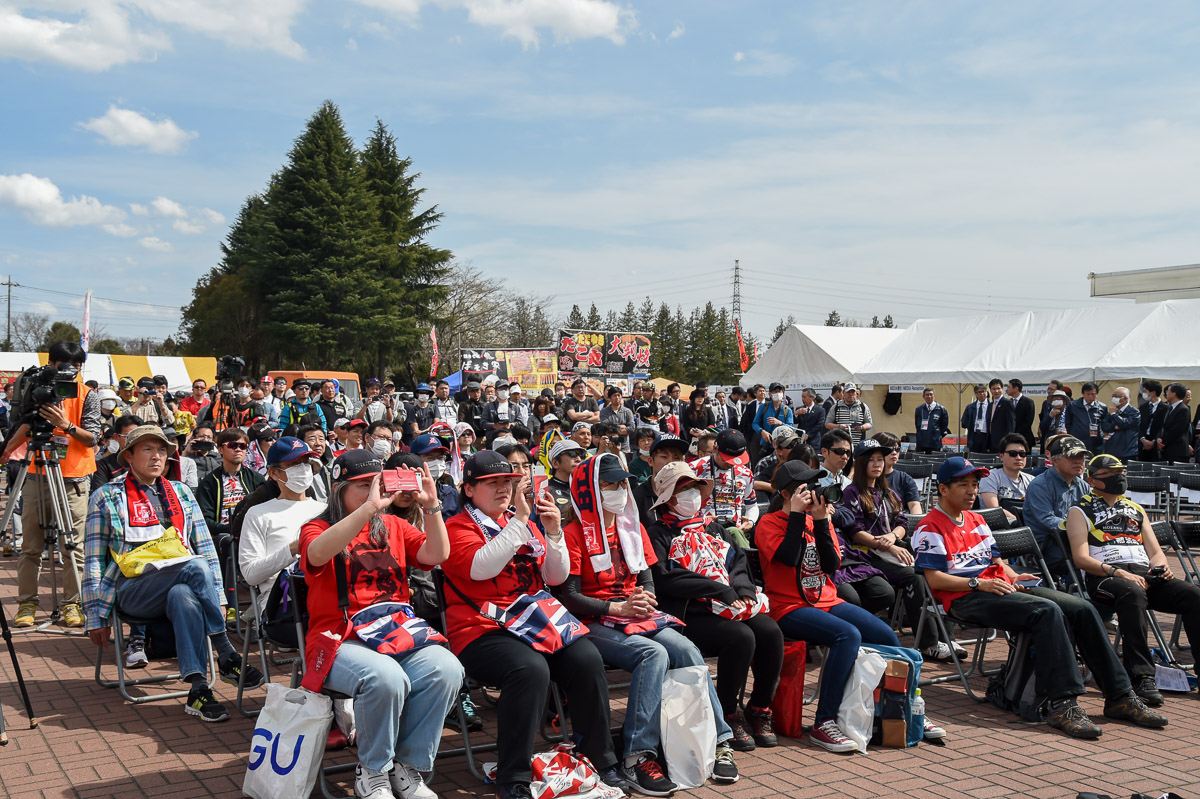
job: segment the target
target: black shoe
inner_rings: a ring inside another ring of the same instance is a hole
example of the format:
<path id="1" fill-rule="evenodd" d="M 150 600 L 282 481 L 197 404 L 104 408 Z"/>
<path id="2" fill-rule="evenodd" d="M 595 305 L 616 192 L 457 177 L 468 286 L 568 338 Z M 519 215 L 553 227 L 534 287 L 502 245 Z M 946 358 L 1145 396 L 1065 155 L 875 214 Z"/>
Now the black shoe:
<path id="1" fill-rule="evenodd" d="M 1136 693 L 1148 707 L 1161 707 L 1164 703 L 1164 698 L 1161 692 L 1157 688 L 1156 680 L 1154 676 L 1147 675 L 1138 678 L 1134 687 Z"/>
<path id="2" fill-rule="evenodd" d="M 622 768 L 619 765 L 615 764 L 604 769 L 599 770 L 599 775 L 602 782 L 609 787 L 618 789 L 627 794 L 632 787 L 624 775 Z"/>
<path id="3" fill-rule="evenodd" d="M 1154 729 L 1159 729 L 1168 725 L 1168 718 L 1149 709 L 1140 697 L 1131 692 L 1125 696 L 1112 700 L 1105 700 L 1104 713 L 1105 717 L 1129 721 L 1138 726 Z"/>
<path id="4" fill-rule="evenodd" d="M 242 684 L 244 689 L 251 689 L 263 685 L 266 681 L 264 675 L 254 666 L 243 664 L 239 656 L 233 655 L 226 659 L 223 663 L 219 664 L 219 672 L 222 681 L 228 684 L 237 686 L 239 682 L 239 677 L 244 673 Z"/>
<path id="5" fill-rule="evenodd" d="M 726 716 L 725 720 L 732 730 L 733 736 L 727 743 L 733 750 L 745 752 L 752 751 L 756 748 L 755 739 L 747 728 L 745 717 L 738 711 Z"/>
<path id="6" fill-rule="evenodd" d="M 201 690 L 192 689 L 188 694 L 185 706 L 185 713 L 199 717 L 203 722 L 221 722 L 229 719 L 229 713 L 220 703 L 216 701 L 210 688 L 206 687 Z"/>
<path id="7" fill-rule="evenodd" d="M 466 720 L 467 730 L 471 732 L 477 732 L 483 730 L 483 722 L 476 712 L 476 705 L 465 692 L 460 694 L 459 700 Z M 450 711 L 446 719 L 447 726 L 461 732 L 459 717 L 456 707 Z"/>
<path id="8" fill-rule="evenodd" d="M 712 776 L 714 782 L 730 784 L 737 782 L 740 777 L 732 749 L 725 744 L 718 744 Z"/>
<path id="9" fill-rule="evenodd" d="M 521 782 L 505 783 L 500 786 L 497 794 L 500 799 L 532 799 L 532 796 L 529 784 Z"/>
<path id="10" fill-rule="evenodd" d="M 747 707 L 745 713 L 747 724 L 757 746 L 768 748 L 778 746 L 778 740 L 773 730 L 773 718 L 772 711 L 768 708 L 759 708 Z"/>
<path id="11" fill-rule="evenodd" d="M 658 762 L 651 755 L 642 755 L 638 761 L 633 766 L 624 768 L 624 774 L 631 788 L 635 791 L 644 795 L 661 797 L 670 796 L 677 790 L 678 786 L 667 778 Z"/>

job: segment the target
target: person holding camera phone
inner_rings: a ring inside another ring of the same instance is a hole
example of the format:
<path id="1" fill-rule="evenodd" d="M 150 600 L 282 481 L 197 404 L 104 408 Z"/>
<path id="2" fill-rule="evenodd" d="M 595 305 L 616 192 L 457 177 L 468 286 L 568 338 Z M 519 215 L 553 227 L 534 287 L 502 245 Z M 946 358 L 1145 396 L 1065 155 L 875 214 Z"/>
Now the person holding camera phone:
<path id="1" fill-rule="evenodd" d="M 215 432 L 212 422 L 202 422 L 195 428 L 183 455 L 189 458 L 196 464 L 197 481 L 203 481 L 207 476 L 222 466 L 222 460 L 216 449 Z"/>
<path id="2" fill-rule="evenodd" d="M 1087 593 L 1102 610 L 1116 613 L 1122 642 L 1123 662 L 1137 694 L 1150 707 L 1162 706 L 1164 698 L 1157 688 L 1155 663 L 1147 643 L 1148 629 L 1146 609 L 1180 614 L 1189 640 L 1200 642 L 1200 587 L 1175 577 L 1141 506 L 1125 496 L 1128 484 L 1124 463 L 1114 455 L 1104 454 L 1093 457 L 1087 467 L 1086 480 L 1092 491 L 1071 507 L 1064 523 L 1074 564 L 1083 571 Z"/>
<path id="3" fill-rule="evenodd" d="M 143 377 L 138 381 L 136 391 L 136 399 L 129 411 L 143 422 L 156 424 L 160 426 L 172 425 L 174 421 L 174 415 L 166 405 L 163 396 L 157 391 L 153 378 Z"/>

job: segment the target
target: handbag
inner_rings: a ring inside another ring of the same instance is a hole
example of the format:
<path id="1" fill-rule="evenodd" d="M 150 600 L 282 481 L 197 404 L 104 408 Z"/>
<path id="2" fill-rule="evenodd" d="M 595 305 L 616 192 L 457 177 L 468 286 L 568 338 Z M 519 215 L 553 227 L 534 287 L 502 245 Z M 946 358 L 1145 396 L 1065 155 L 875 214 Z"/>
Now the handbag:
<path id="1" fill-rule="evenodd" d="M 711 704 L 709 687 L 711 678 L 708 666 L 700 665 L 667 670 L 663 681 L 660 717 L 660 740 L 670 779 L 683 790 L 703 786 L 711 775 L 715 763 L 716 731 L 714 710 Z"/>
<path id="2" fill-rule="evenodd" d="M 109 551 L 124 577 L 133 578 L 141 576 L 148 564 L 194 557 L 181 542 L 178 534 L 173 527 L 167 527 L 162 536 L 139 546 L 123 554 L 118 554 L 114 551 Z"/>
<path id="3" fill-rule="evenodd" d="M 333 716 L 332 701 L 329 697 L 301 689 L 291 689 L 279 683 L 266 683 L 266 701 L 257 719 L 251 742 L 251 750 L 242 792 L 253 799 L 292 799 L 309 795 L 315 784 Z"/>
<path id="4" fill-rule="evenodd" d="M 807 646 L 804 641 L 791 641 L 785 643 L 783 660 L 778 686 L 771 707 L 774 717 L 775 728 L 786 737 L 799 739 L 803 736 L 802 719 L 804 700 Z"/>
<path id="5" fill-rule="evenodd" d="M 416 614 L 408 603 L 385 602 L 374 604 L 360 610 L 351 617 L 352 634 L 362 643 L 377 652 L 390 655 L 404 653 L 431 645 L 448 643 L 446 638 Z"/>
<path id="6" fill-rule="evenodd" d="M 460 599 L 477 613 L 496 622 L 537 651 L 547 654 L 551 654 L 581 638 L 589 632 L 588 628 L 568 611 L 559 601 L 546 590 L 518 596 L 513 602 L 503 609 L 491 602 L 485 602 L 482 607 L 467 597 L 443 574 L 445 584 L 449 586 Z"/>

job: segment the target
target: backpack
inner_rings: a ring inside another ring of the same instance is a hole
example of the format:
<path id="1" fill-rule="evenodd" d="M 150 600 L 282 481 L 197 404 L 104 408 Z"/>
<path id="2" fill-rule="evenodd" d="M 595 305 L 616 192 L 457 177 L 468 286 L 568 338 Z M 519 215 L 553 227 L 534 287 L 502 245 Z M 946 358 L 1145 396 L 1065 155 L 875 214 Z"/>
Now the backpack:
<path id="1" fill-rule="evenodd" d="M 1033 653 L 1028 633 L 1021 633 L 1010 647 L 1007 661 L 998 673 L 989 679 L 985 695 L 997 707 L 1016 714 L 1025 721 L 1036 722 L 1045 722 L 1048 716 L 1048 698 L 1043 690 L 1037 683 L 1033 660 Z"/>

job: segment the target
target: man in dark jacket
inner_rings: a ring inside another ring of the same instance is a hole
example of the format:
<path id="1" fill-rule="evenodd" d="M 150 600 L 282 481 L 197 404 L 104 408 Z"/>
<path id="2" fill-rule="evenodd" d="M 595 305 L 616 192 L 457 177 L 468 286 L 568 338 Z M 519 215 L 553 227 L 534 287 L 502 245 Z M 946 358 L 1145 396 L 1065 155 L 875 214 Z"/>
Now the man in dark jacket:
<path id="1" fill-rule="evenodd" d="M 478 381 L 470 381 L 467 385 L 467 399 L 460 404 L 458 412 L 458 418 L 460 422 L 464 422 L 471 425 L 476 434 L 477 439 L 482 439 L 486 433 L 483 423 L 483 415 L 484 405 L 481 400 L 482 386 Z"/>
<path id="2" fill-rule="evenodd" d="M 1065 424 L 1068 433 L 1084 442 L 1090 452 L 1097 453 L 1103 450 L 1102 424 L 1107 412 L 1106 405 L 1097 401 L 1098 387 L 1095 383 L 1088 382 L 1082 385 L 1082 397 L 1069 403 L 1065 410 L 1066 415 Z"/>
<path id="3" fill-rule="evenodd" d="M 926 387 L 922 393 L 924 402 L 916 407 L 914 413 L 914 421 L 916 436 L 916 448 L 919 453 L 941 452 L 943 439 L 949 432 L 949 413 L 945 407 L 936 402 L 934 388 Z"/>
<path id="4" fill-rule="evenodd" d="M 1173 383 L 1166 387 L 1166 401 L 1170 406 L 1164 418 L 1162 433 L 1157 443 L 1163 460 L 1172 463 L 1184 463 L 1190 459 L 1191 423 L 1188 407 L 1183 401 L 1187 390 L 1183 384 Z"/>
<path id="5" fill-rule="evenodd" d="M 974 388 L 975 401 L 967 405 L 960 421 L 961 426 L 966 432 L 968 452 L 982 452 L 989 449 L 989 439 L 987 428 L 989 412 L 987 387 L 982 384 L 976 384 Z"/>
<path id="6" fill-rule="evenodd" d="M 1156 380 L 1145 380 L 1142 385 L 1145 401 L 1139 405 L 1139 460 L 1150 462 L 1160 460 L 1160 455 L 1156 440 L 1161 436 L 1162 427 L 1169 405 L 1161 400 L 1162 384 Z"/>
<path id="7" fill-rule="evenodd" d="M 1014 403 L 1015 412 L 1014 431 L 1024 437 L 1028 445 L 1032 448 L 1034 441 L 1034 422 L 1037 412 L 1036 406 L 1031 398 L 1023 394 L 1023 382 L 1019 379 L 1013 378 L 1008 381 L 1008 396 Z"/>

